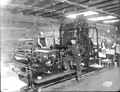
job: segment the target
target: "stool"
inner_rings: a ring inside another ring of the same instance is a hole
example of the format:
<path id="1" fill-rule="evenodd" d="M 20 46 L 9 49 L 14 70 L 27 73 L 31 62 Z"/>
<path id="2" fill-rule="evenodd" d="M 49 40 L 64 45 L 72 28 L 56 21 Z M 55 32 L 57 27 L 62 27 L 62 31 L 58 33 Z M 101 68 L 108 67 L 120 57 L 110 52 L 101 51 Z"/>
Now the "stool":
<path id="1" fill-rule="evenodd" d="M 112 67 L 112 61 L 108 59 L 103 59 L 105 60 L 101 60 L 101 65 L 103 65 L 105 67 Z"/>

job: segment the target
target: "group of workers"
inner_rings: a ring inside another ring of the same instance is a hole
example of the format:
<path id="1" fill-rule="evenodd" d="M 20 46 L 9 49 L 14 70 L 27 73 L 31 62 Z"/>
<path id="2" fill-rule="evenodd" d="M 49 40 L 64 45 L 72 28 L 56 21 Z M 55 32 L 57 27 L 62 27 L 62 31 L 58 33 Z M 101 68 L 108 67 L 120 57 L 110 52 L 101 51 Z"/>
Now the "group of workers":
<path id="1" fill-rule="evenodd" d="M 101 36 L 98 41 L 99 43 L 99 47 L 101 52 L 106 55 L 106 57 L 111 59 L 113 62 L 114 57 L 116 57 L 117 65 L 118 66 L 120 66 L 120 42 L 118 38 L 118 36 L 117 38 L 115 34 L 114 36 L 104 34 L 102 35 Z M 112 52 L 114 53 L 111 53 Z"/>

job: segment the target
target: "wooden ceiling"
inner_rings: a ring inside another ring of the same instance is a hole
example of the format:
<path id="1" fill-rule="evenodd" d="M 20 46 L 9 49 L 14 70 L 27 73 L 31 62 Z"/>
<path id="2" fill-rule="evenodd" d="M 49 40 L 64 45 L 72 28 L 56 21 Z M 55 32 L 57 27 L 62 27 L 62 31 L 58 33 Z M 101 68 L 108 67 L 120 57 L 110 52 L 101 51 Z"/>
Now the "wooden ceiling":
<path id="1" fill-rule="evenodd" d="M 111 14 L 111 13 L 119 18 L 120 18 L 120 0 L 12 0 L 11 3 L 6 6 L 6 10 L 7 9 L 11 10 L 12 13 L 18 13 L 22 12 L 24 16 L 25 15 L 32 15 L 38 17 L 36 16 L 48 17 L 57 19 L 61 18 L 65 18 L 67 14 L 71 13 L 75 13 L 80 12 L 91 10 L 99 12 L 99 14 L 103 15 L 107 15 Z"/>

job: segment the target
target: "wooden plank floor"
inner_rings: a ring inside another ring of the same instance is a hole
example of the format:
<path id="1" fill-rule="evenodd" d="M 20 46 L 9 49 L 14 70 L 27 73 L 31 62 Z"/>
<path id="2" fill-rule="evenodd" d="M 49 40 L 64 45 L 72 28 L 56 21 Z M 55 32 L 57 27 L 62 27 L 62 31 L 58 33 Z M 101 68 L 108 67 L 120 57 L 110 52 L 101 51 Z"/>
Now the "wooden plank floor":
<path id="1" fill-rule="evenodd" d="M 47 78 L 44 78 L 40 80 L 35 80 L 34 82 L 38 84 L 41 83 L 51 80 L 55 79 L 59 77 L 65 76 L 75 72 L 75 70 L 72 71 L 63 73 L 55 74 L 56 75 L 51 75 L 48 77 L 47 75 Z"/>
<path id="2" fill-rule="evenodd" d="M 113 68 L 109 69 L 104 69 L 96 73 L 93 73 L 89 75 L 82 77 L 82 79 L 80 83 L 77 83 L 76 80 L 69 80 L 62 83 L 57 84 L 53 86 L 43 89 L 42 88 L 42 92 L 47 91 L 53 91 L 51 92 L 55 91 L 53 92 L 60 91 L 116 91 L 120 90 L 120 68 Z M 110 87 L 107 87 L 103 85 L 107 82 L 108 82 L 112 83 Z"/>
<path id="3" fill-rule="evenodd" d="M 34 82 L 38 84 L 41 83 L 52 80 L 58 78 L 71 74 L 77 72 L 74 70 L 69 71 L 71 72 L 64 72 L 52 75 L 47 76 L 44 78 L 40 80 L 35 80 Z M 87 68 L 82 67 L 82 71 L 83 70 Z"/>

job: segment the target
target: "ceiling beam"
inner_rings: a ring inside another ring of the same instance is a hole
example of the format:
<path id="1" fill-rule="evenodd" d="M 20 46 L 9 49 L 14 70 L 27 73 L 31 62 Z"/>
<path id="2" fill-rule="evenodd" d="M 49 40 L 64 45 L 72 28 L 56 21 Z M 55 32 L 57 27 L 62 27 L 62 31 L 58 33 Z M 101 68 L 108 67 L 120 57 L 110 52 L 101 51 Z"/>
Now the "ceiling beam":
<path id="1" fill-rule="evenodd" d="M 23 4 L 29 1 L 30 0 L 12 0 L 12 2 L 10 3 L 15 4 L 19 4 L 17 3 L 22 4 Z"/>
<path id="2" fill-rule="evenodd" d="M 96 7 L 104 7 L 104 5 L 108 5 L 116 3 L 116 1 L 119 2 L 118 0 L 97 0 L 95 1 L 88 6 L 91 7 L 93 6 Z M 100 3 L 100 1 L 101 1 L 101 2 Z M 94 2 L 95 2 L 95 3 L 94 4 Z"/>
<path id="3" fill-rule="evenodd" d="M 46 12 L 42 12 L 38 11 L 39 12 L 34 12 L 33 15 L 36 16 L 40 16 L 40 15 L 45 13 Z M 46 13 L 48 13 L 47 11 Z"/>
<path id="4" fill-rule="evenodd" d="M 94 0 L 91 4 L 88 2 L 83 3 L 84 5 L 91 5 L 91 6 L 89 6 L 89 8 L 93 8 L 91 10 L 97 9 L 94 6 L 98 7 L 99 6 L 99 7 L 102 7 L 110 4 L 109 4 L 118 3 L 118 0 L 110 0 L 108 4 L 108 0 L 97 0 L 98 1 Z M 76 10 L 72 6 L 71 8 L 67 8 L 67 9 L 65 9 L 65 12 L 66 14 L 70 12 L 71 13 L 83 12 L 83 11 L 86 11 L 88 9 L 82 8 L 79 6 L 79 7 L 76 7 Z M 73 5 L 72 5 L 73 6 Z M 93 6 L 92 6 L 93 5 Z M 89 10 L 89 9 L 88 10 Z"/>
<path id="5" fill-rule="evenodd" d="M 47 10 L 45 8 L 49 7 L 58 3 L 60 2 L 53 2 L 55 3 L 48 4 L 48 5 L 43 7 L 38 10 L 33 10 L 29 12 L 26 12 L 27 15 L 37 12 L 39 12 L 39 11 L 44 9 Z M 52 10 L 51 9 L 51 11 L 52 11 Z"/>
<path id="6" fill-rule="evenodd" d="M 108 1 L 106 2 L 105 3 L 106 0 L 99 0 L 99 2 L 97 1 L 92 3 L 92 4 L 89 8 L 93 8 L 94 11 L 94 9 L 92 5 L 95 5 L 93 6 L 99 7 L 103 7 L 114 3 L 117 4 L 119 3 L 118 0 L 113 0 L 109 1 L 109 4 Z M 73 12 L 70 13 L 84 12 L 84 11 L 88 9 L 80 9 L 76 11 L 74 9 Z M 98 3 L 102 3 L 99 5 Z M 62 16 L 64 15 L 60 15 L 58 16 Z M 105 2 L 103 3 L 100 2 Z M 66 12 L 65 15 L 67 14 Z M 69 13 L 69 10 L 68 11 Z M 108 12 L 108 14 L 109 14 L 109 13 Z"/>
<path id="7" fill-rule="evenodd" d="M 120 17 L 120 15 L 110 13 L 106 11 L 101 10 L 103 11 L 99 10 L 101 9 L 96 9 L 96 7 L 89 7 L 86 5 L 79 4 L 72 1 L 66 0 L 64 0 L 65 2 L 69 4 L 74 5 L 77 7 L 81 7 L 85 8 L 89 10 L 90 10 L 94 11 L 92 10 L 99 12 L 107 14 L 112 15 L 119 17 Z M 115 0 L 119 2 L 118 3 L 120 2 L 117 0 Z"/>
<path id="8" fill-rule="evenodd" d="M 26 5 L 16 4 L 10 4 L 6 6 L 8 7 L 7 8 L 13 7 L 11 8 L 17 8 L 15 7 L 21 8 L 21 10 L 29 9 L 38 10 L 42 8 L 30 6 Z M 47 11 L 51 11 L 48 9 L 44 10 Z M 17 11 L 20 12 L 22 11 Z"/>
<path id="9" fill-rule="evenodd" d="M 64 14 L 55 14 L 51 16 L 51 17 L 56 18 L 62 17 L 66 17 L 65 16 Z M 50 16 L 46 16 L 49 17 Z"/>
<path id="10" fill-rule="evenodd" d="M 63 12 L 58 14 L 63 14 L 65 12 L 61 10 L 65 10 L 63 9 L 71 7 L 74 5 L 68 5 L 70 6 L 63 7 L 56 10 L 54 11 L 56 12 L 61 11 Z M 80 3 L 86 2 L 86 0 L 80 0 L 79 4 Z M 38 16 L 40 16 L 48 14 L 50 14 L 50 11 L 49 13 L 45 13 Z M 50 7 L 49 7 L 47 8 L 52 8 Z"/>
<path id="11" fill-rule="evenodd" d="M 37 4 L 38 3 L 42 2 L 44 0 L 38 0 L 40 1 L 32 0 L 35 2 L 27 6 L 33 6 Z M 18 9 L 17 12 L 21 12 L 25 10 L 23 7 L 22 9 Z M 27 3 L 28 2 L 31 0 L 27 0 L 27 2 L 24 3 L 25 6 Z M 25 3 L 26 3 L 26 4 L 25 4 Z"/>
<path id="12" fill-rule="evenodd" d="M 48 7 L 48 9 L 54 9 L 52 12 L 54 12 L 57 14 L 63 14 L 65 12 L 61 11 L 56 11 L 57 8 L 63 7 L 63 5 L 66 5 L 61 2 L 60 2 L 54 6 Z M 40 16 L 51 14 L 51 12 L 49 12 L 45 12 L 47 13 L 41 13 L 43 14 L 39 13 L 41 14 L 36 14 Z M 66 6 L 68 6 L 67 3 Z"/>
<path id="13" fill-rule="evenodd" d="M 97 7 L 99 9 L 100 8 L 111 7 L 109 6 L 119 5 L 119 3 L 117 2 L 113 3 L 109 3 L 104 6 L 99 7 L 101 6 Z"/>
<path id="14" fill-rule="evenodd" d="M 65 13 L 61 12 L 56 11 L 58 12 L 54 11 L 50 11 L 52 12 L 41 13 L 41 12 L 34 15 L 40 16 L 44 16 L 49 15 L 49 17 L 52 13 L 62 15 L 60 14 L 64 14 Z"/>
<path id="15" fill-rule="evenodd" d="M 107 6 L 107 5 L 110 5 L 115 3 L 115 4 L 118 4 L 119 2 L 118 0 L 110 0 L 108 4 L 108 1 L 105 0 L 103 1 L 103 0 L 100 0 L 99 2 L 97 1 L 88 6 L 90 8 L 93 8 L 93 10 L 96 8 L 96 9 L 102 9 L 102 7 Z M 83 12 L 85 9 L 83 9 Z M 101 1 L 101 2 L 100 2 Z"/>
<path id="16" fill-rule="evenodd" d="M 101 9 L 105 10 L 115 8 L 117 7 L 118 9 L 119 5 L 120 4 L 115 4 L 117 5 L 113 5 L 106 7 L 108 6 L 100 8 Z"/>
<path id="17" fill-rule="evenodd" d="M 45 13 L 38 16 L 48 16 L 46 15 L 50 16 L 56 13 L 53 12 L 47 12 L 49 13 Z"/>
<path id="18" fill-rule="evenodd" d="M 88 2 L 88 0 L 87 1 L 83 0 L 83 3 L 82 1 L 77 3 L 78 4 L 80 4 L 86 6 L 93 4 L 102 3 L 100 2 L 105 2 L 107 0 L 98 0 L 100 1 L 96 0 L 98 1 L 95 0 L 91 3 Z M 77 9 L 75 10 L 80 9 L 82 8 L 83 10 L 83 7 L 79 7 L 81 6 L 75 7 L 77 6 L 73 5 L 70 4 L 71 7 L 63 7 L 65 8 L 65 12 L 75 11 L 73 10 Z M 84 9 L 85 8 L 87 7 L 84 7 Z M 60 10 L 60 9 L 59 8 L 59 10 Z M 58 11 L 58 10 L 57 9 L 57 11 Z"/>
<path id="19" fill-rule="evenodd" d="M 107 7 L 109 4 L 109 6 L 114 4 L 118 4 L 119 2 L 119 0 L 109 0 L 111 1 L 107 1 L 102 3 L 92 4 L 89 6 L 90 8 L 95 7 L 98 9 L 102 8 L 103 7 Z M 103 0 L 101 0 L 101 1 L 102 1 Z"/>
<path id="20" fill-rule="evenodd" d="M 35 11 L 39 11 L 43 9 L 43 8 L 36 7 L 32 6 L 25 5 L 15 4 L 10 4 L 5 7 L 9 8 L 13 8 L 13 9 L 17 7 L 23 9 L 23 10 L 27 9 L 31 9 Z M 49 12 L 53 11 L 49 9 L 44 9 L 44 11 Z M 60 11 L 57 12 L 60 13 Z"/>
<path id="21" fill-rule="evenodd" d="M 61 14 L 57 14 L 53 13 L 54 14 L 50 13 L 52 14 L 42 15 L 44 17 L 50 17 L 59 16 Z"/>
<path id="22" fill-rule="evenodd" d="M 117 7 L 113 8 L 107 9 L 104 10 L 109 11 L 117 11 L 118 10 L 119 12 L 119 8 Z"/>
<path id="23" fill-rule="evenodd" d="M 23 4 L 28 5 L 29 5 L 33 6 L 45 0 L 29 0 Z M 31 3 L 29 2 L 32 1 Z"/>
<path id="24" fill-rule="evenodd" d="M 120 13 L 120 11 L 116 10 L 118 11 L 111 11 L 114 13 Z"/>
<path id="25" fill-rule="evenodd" d="M 55 9 L 55 13 L 56 11 L 60 11 L 60 10 L 64 12 L 60 14 L 63 14 L 67 11 L 65 10 L 69 11 L 73 11 L 75 9 L 73 8 L 74 6 L 76 10 L 76 7 L 73 5 L 68 5 L 70 6 L 63 7 L 56 10 Z M 88 3 L 88 1 L 86 0 L 81 0 L 77 3 L 81 4 L 84 3 Z M 45 14 L 41 14 L 41 15 L 45 15 L 50 13 L 46 13 Z M 58 2 L 63 2 L 61 1 L 60 1 Z M 81 8 L 83 9 L 82 6 Z M 103 0 L 105 1 L 107 0 Z"/>
<path id="26" fill-rule="evenodd" d="M 74 5 L 68 5 L 70 6 L 63 7 L 59 9 L 55 10 L 58 11 L 63 10 L 63 9 L 72 7 Z M 81 4 L 87 2 L 86 0 L 81 0 L 77 3 Z"/>

